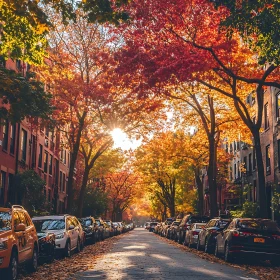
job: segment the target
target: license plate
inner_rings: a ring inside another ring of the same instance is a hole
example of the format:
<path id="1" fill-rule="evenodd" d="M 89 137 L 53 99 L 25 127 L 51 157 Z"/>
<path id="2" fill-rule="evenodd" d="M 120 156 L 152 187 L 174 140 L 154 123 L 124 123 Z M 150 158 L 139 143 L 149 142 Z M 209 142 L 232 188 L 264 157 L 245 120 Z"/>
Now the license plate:
<path id="1" fill-rule="evenodd" d="M 263 238 L 254 238 L 254 242 L 257 243 L 265 243 L 265 239 Z"/>

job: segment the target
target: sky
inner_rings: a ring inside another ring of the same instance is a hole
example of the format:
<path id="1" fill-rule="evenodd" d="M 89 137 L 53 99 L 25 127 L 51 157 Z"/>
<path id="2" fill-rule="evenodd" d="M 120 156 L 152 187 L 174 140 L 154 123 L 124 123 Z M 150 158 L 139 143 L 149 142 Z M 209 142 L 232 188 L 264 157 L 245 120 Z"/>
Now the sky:
<path id="1" fill-rule="evenodd" d="M 114 141 L 114 148 L 120 148 L 123 150 L 128 150 L 132 149 L 133 150 L 137 148 L 141 145 L 142 141 L 141 139 L 137 140 L 132 138 L 132 139 L 128 137 L 126 133 L 124 133 L 121 129 L 117 128 L 115 128 L 111 133 L 112 136 Z"/>

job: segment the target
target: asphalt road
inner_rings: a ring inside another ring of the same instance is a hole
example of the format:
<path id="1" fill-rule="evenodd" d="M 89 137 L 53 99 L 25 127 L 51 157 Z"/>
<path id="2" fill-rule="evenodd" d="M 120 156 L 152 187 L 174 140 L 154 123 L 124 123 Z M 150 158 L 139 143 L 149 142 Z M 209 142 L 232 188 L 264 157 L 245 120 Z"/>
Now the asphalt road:
<path id="1" fill-rule="evenodd" d="M 191 253 L 186 252 L 159 239 L 154 234 L 142 229 L 136 229 L 129 234 L 125 236 L 116 243 L 111 251 L 105 254 L 97 263 L 93 270 L 89 270 L 75 275 L 75 279 L 83 280 L 96 279 L 116 279 L 120 280 L 149 279 L 162 279 L 179 280 L 183 279 L 198 280 L 206 279 L 210 280 L 214 279 L 233 280 L 245 279 L 256 280 L 256 276 L 250 276 L 244 271 L 225 265 L 210 262 L 202 259 Z"/>

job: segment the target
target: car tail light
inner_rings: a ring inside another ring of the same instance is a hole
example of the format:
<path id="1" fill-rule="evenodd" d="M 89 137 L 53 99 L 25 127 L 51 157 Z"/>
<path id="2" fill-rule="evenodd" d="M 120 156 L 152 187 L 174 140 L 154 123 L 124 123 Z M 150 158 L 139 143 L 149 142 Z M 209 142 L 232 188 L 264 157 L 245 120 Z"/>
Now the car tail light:
<path id="1" fill-rule="evenodd" d="M 237 231 L 233 231 L 233 236 L 235 237 L 239 237 L 240 235 L 241 234 Z"/>
<path id="2" fill-rule="evenodd" d="M 280 235 L 272 235 L 272 237 L 276 240 L 280 240 Z"/>
<path id="3" fill-rule="evenodd" d="M 193 230 L 193 235 L 198 235 L 199 233 L 200 232 L 194 231 Z"/>
<path id="4" fill-rule="evenodd" d="M 190 225 L 185 224 L 184 227 L 185 231 L 186 230 L 190 228 Z"/>

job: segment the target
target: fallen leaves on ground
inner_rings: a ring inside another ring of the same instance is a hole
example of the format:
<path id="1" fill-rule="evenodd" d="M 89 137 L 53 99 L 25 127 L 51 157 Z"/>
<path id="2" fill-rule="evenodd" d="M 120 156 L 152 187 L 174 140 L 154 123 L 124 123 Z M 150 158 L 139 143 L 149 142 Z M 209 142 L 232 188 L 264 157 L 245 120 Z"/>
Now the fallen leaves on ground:
<path id="1" fill-rule="evenodd" d="M 112 246 L 121 238 L 130 233 L 126 233 L 121 235 L 112 237 L 103 241 L 99 242 L 95 244 L 86 246 L 79 254 L 75 253 L 69 258 L 60 258 L 56 259 L 53 263 L 49 264 L 45 263 L 38 267 L 38 271 L 31 274 L 27 274 L 24 269 L 20 273 L 19 279 L 30 280 L 61 280 L 68 279 L 74 274 L 78 272 L 85 271 L 93 268 L 99 258 L 101 258 L 104 254 L 111 250 Z"/>
<path id="2" fill-rule="evenodd" d="M 155 235 L 162 240 L 187 252 L 193 253 L 201 258 L 209 261 L 213 263 L 218 263 L 223 265 L 227 265 L 240 269 L 245 270 L 250 274 L 254 274 L 260 278 L 262 280 L 271 280 L 280 279 L 280 267 L 275 267 L 271 266 L 269 262 L 261 262 L 257 264 L 251 264 L 245 263 L 247 264 L 235 263 L 228 263 L 226 262 L 222 259 L 216 257 L 212 254 L 210 254 L 179 244 L 176 242 L 165 238 L 158 235 Z"/>

